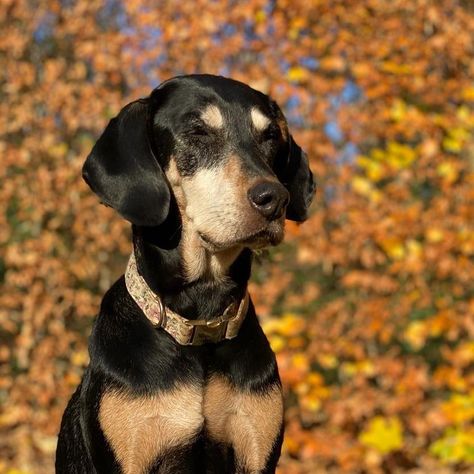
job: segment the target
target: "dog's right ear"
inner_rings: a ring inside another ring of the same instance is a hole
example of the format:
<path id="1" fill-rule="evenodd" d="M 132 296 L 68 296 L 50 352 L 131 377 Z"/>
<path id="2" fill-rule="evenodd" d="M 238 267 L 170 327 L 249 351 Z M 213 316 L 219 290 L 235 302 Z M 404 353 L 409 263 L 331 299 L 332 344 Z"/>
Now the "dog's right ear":
<path id="1" fill-rule="evenodd" d="M 111 120 L 88 156 L 82 170 L 83 178 L 104 204 L 113 208 L 126 219 L 135 225 L 153 226 L 161 224 L 168 214 L 170 203 L 170 191 L 165 177 L 156 157 L 153 152 L 151 130 L 154 110 L 151 97 L 135 101 L 125 106 L 115 118 Z"/>

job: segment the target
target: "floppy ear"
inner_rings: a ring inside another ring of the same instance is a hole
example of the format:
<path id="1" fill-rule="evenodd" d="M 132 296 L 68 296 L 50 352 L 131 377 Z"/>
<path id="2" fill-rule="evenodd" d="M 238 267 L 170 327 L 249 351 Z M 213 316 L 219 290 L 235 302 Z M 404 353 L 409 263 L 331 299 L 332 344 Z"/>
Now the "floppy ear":
<path id="1" fill-rule="evenodd" d="M 298 222 L 304 222 L 308 217 L 308 210 L 312 202 L 316 187 L 306 154 L 299 146 L 290 134 L 288 146 L 288 154 L 280 165 L 277 175 L 289 192 L 290 196 L 290 200 L 286 210 L 286 218 Z"/>
<path id="2" fill-rule="evenodd" d="M 170 202 L 170 192 L 163 172 L 153 152 L 151 140 L 151 98 L 135 101 L 125 106 L 115 118 L 111 120 L 87 158 L 82 170 L 83 178 L 104 204 L 113 208 L 126 219 L 137 225 L 154 226 L 163 222 L 168 214 Z"/>

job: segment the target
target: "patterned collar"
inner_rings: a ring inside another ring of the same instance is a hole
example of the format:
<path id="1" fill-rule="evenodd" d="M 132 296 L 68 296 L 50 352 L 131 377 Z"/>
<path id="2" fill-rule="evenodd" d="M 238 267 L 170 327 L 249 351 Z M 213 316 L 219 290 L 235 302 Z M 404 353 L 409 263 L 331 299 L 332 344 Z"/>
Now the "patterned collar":
<path id="1" fill-rule="evenodd" d="M 241 301 L 229 305 L 222 315 L 211 320 L 200 319 L 196 320 L 188 320 L 164 306 L 160 297 L 152 291 L 138 271 L 134 252 L 132 252 L 125 274 L 125 279 L 127 290 L 132 298 L 155 327 L 162 328 L 176 340 L 180 345 L 200 345 L 211 342 L 215 343 L 236 337 L 247 313 L 249 298 L 247 290 Z"/>

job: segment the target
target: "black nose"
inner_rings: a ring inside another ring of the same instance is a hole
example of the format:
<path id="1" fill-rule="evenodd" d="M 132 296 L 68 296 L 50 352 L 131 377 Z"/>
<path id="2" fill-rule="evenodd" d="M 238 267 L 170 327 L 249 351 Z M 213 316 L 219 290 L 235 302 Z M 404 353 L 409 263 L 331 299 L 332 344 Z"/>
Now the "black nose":
<path id="1" fill-rule="evenodd" d="M 248 191 L 248 197 L 251 203 L 259 212 L 262 215 L 270 221 L 280 218 L 289 202 L 289 194 L 283 185 L 277 182 L 264 181 L 257 184 Z"/>

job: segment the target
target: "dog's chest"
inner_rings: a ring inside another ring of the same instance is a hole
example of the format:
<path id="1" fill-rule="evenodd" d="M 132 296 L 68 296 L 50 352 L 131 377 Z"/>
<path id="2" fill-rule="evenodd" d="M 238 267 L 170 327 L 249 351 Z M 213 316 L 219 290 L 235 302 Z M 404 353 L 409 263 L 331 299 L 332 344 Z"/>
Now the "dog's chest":
<path id="1" fill-rule="evenodd" d="M 222 377 L 213 377 L 204 386 L 188 385 L 180 385 L 171 390 L 146 397 L 138 397 L 115 391 L 106 392 L 102 397 L 99 410 L 99 419 L 101 427 L 121 467 L 124 474 L 146 473 L 155 462 L 176 448 L 189 445 L 202 430 L 213 441 L 226 444 L 233 447 L 237 464 L 246 470 L 253 472 L 263 469 L 282 424 L 283 407 L 280 387 L 275 385 L 263 393 L 244 392 L 237 390 Z"/>

